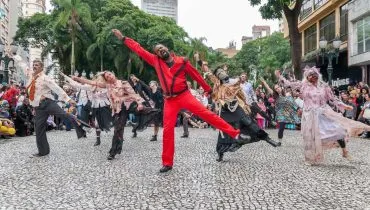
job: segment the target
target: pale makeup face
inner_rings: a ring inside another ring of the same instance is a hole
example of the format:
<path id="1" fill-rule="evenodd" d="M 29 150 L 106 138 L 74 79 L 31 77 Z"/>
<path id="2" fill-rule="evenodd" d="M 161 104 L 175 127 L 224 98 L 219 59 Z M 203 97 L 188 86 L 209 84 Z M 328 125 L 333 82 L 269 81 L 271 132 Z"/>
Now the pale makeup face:
<path id="1" fill-rule="evenodd" d="M 307 80 L 311 83 L 316 83 L 318 80 L 318 75 L 316 74 L 311 74 L 307 76 Z"/>
<path id="2" fill-rule="evenodd" d="M 116 80 L 116 78 L 114 74 L 110 72 L 106 72 L 104 75 L 105 78 L 107 82 L 112 83 L 114 83 Z"/>

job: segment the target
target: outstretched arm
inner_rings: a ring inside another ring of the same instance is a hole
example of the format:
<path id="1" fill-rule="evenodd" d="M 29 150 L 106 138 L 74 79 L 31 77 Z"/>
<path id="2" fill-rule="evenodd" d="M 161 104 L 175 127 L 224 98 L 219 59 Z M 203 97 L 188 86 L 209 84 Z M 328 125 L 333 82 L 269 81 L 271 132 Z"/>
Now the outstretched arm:
<path id="1" fill-rule="evenodd" d="M 73 80 L 83 84 L 87 84 L 95 87 L 105 88 L 107 87 L 106 83 L 102 82 L 94 81 L 79 77 L 72 76 L 72 78 Z"/>
<path id="2" fill-rule="evenodd" d="M 112 30 L 112 31 L 116 37 L 120 40 L 130 49 L 149 64 L 153 66 L 155 62 L 156 56 L 153 54 L 149 52 L 142 47 L 141 47 L 139 43 L 138 43 L 132 39 L 124 36 L 122 34 L 119 30 L 115 29 Z"/>
<path id="3" fill-rule="evenodd" d="M 325 87 L 326 99 L 327 101 L 334 106 L 339 110 L 342 112 L 344 112 L 346 110 L 353 110 L 353 107 L 349 105 L 344 104 L 341 100 L 334 95 L 333 92 L 329 86 L 327 86 Z"/>
<path id="4" fill-rule="evenodd" d="M 91 90 L 92 88 L 92 86 L 87 84 L 84 85 L 74 80 L 66 75 L 62 73 L 59 74 L 64 77 L 64 78 L 68 83 L 68 84 L 77 89 L 84 90 Z"/>

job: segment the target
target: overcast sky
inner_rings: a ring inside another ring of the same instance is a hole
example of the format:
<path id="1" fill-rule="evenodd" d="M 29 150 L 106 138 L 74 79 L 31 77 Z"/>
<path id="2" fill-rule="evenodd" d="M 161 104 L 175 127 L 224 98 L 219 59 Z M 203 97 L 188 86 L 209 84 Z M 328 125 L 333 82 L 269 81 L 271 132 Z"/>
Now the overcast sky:
<path id="1" fill-rule="evenodd" d="M 229 41 L 233 40 L 237 42 L 237 48 L 241 48 L 241 40 L 242 36 L 252 36 L 252 25 L 270 25 L 272 31 L 278 31 L 278 20 L 268 21 L 262 19 L 257 7 L 251 7 L 248 0 L 178 0 L 179 3 L 178 8 L 178 24 L 184 28 L 191 37 L 201 37 L 203 36 L 207 38 L 206 44 L 214 48 L 223 48 L 228 46 Z M 134 4 L 140 8 L 141 4 L 141 0 L 131 0 Z M 51 9 L 50 8 L 49 0 L 47 0 L 47 10 Z"/>

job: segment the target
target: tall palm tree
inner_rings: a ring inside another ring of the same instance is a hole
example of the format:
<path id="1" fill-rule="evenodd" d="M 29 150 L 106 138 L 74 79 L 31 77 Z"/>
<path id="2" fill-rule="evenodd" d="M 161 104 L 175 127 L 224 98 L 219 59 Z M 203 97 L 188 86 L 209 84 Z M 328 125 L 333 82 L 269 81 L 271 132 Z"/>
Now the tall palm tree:
<path id="1" fill-rule="evenodd" d="M 72 46 L 71 53 L 71 73 L 73 76 L 75 69 L 75 44 L 77 36 L 79 32 L 83 31 L 82 25 L 87 25 L 91 24 L 91 17 L 90 8 L 88 4 L 81 2 L 81 0 L 55 0 L 56 5 L 63 11 L 60 13 L 56 22 L 55 28 L 66 27 L 69 32 L 71 36 L 71 42 Z"/>
<path id="2" fill-rule="evenodd" d="M 101 33 L 97 35 L 96 42 L 90 45 L 87 50 L 86 53 L 88 60 L 93 61 L 95 60 L 95 56 L 93 56 L 98 54 L 100 58 L 100 71 L 103 71 L 104 69 L 104 60 L 103 62 L 104 53 L 106 50 L 107 40 L 106 36 L 102 33 Z"/>

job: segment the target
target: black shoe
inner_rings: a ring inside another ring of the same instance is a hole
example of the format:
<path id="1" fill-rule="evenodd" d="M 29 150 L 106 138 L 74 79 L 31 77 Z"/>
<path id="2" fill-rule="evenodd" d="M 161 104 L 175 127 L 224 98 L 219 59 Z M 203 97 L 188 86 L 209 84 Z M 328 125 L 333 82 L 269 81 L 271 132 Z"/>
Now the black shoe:
<path id="1" fill-rule="evenodd" d="M 189 134 L 184 134 L 180 137 L 183 138 L 188 138 L 189 136 Z"/>
<path id="2" fill-rule="evenodd" d="M 281 146 L 281 142 L 277 142 L 271 139 L 271 138 L 267 136 L 265 140 L 265 141 L 274 147 L 276 147 Z"/>
<path id="3" fill-rule="evenodd" d="M 98 138 L 94 145 L 95 146 L 97 146 L 101 144 L 100 138 Z"/>
<path id="4" fill-rule="evenodd" d="M 136 138 L 137 136 L 137 132 L 134 132 L 133 136 L 132 137 L 132 138 Z"/>
<path id="5" fill-rule="evenodd" d="M 106 158 L 109 160 L 113 160 L 115 157 L 115 155 L 110 155 Z"/>
<path id="6" fill-rule="evenodd" d="M 251 143 L 251 137 L 247 135 L 241 134 L 240 134 L 238 139 L 236 141 L 237 144 L 242 145 L 249 143 Z"/>
<path id="7" fill-rule="evenodd" d="M 164 173 L 169 171 L 172 170 L 172 166 L 164 166 L 160 169 L 160 173 Z"/>
<path id="8" fill-rule="evenodd" d="M 223 161 L 223 158 L 224 154 L 223 153 L 219 153 L 218 155 L 218 159 L 217 157 L 216 161 L 219 162 Z"/>
<path id="9" fill-rule="evenodd" d="M 242 144 L 237 143 L 233 143 L 229 148 L 227 151 L 230 152 L 234 152 L 241 148 L 242 146 Z"/>
<path id="10" fill-rule="evenodd" d="M 157 141 L 157 135 L 153 135 L 151 139 L 149 140 L 152 141 Z"/>
<path id="11" fill-rule="evenodd" d="M 77 128 L 77 131 L 78 139 L 82 138 L 86 138 L 87 136 L 86 135 L 86 131 L 81 128 Z"/>

